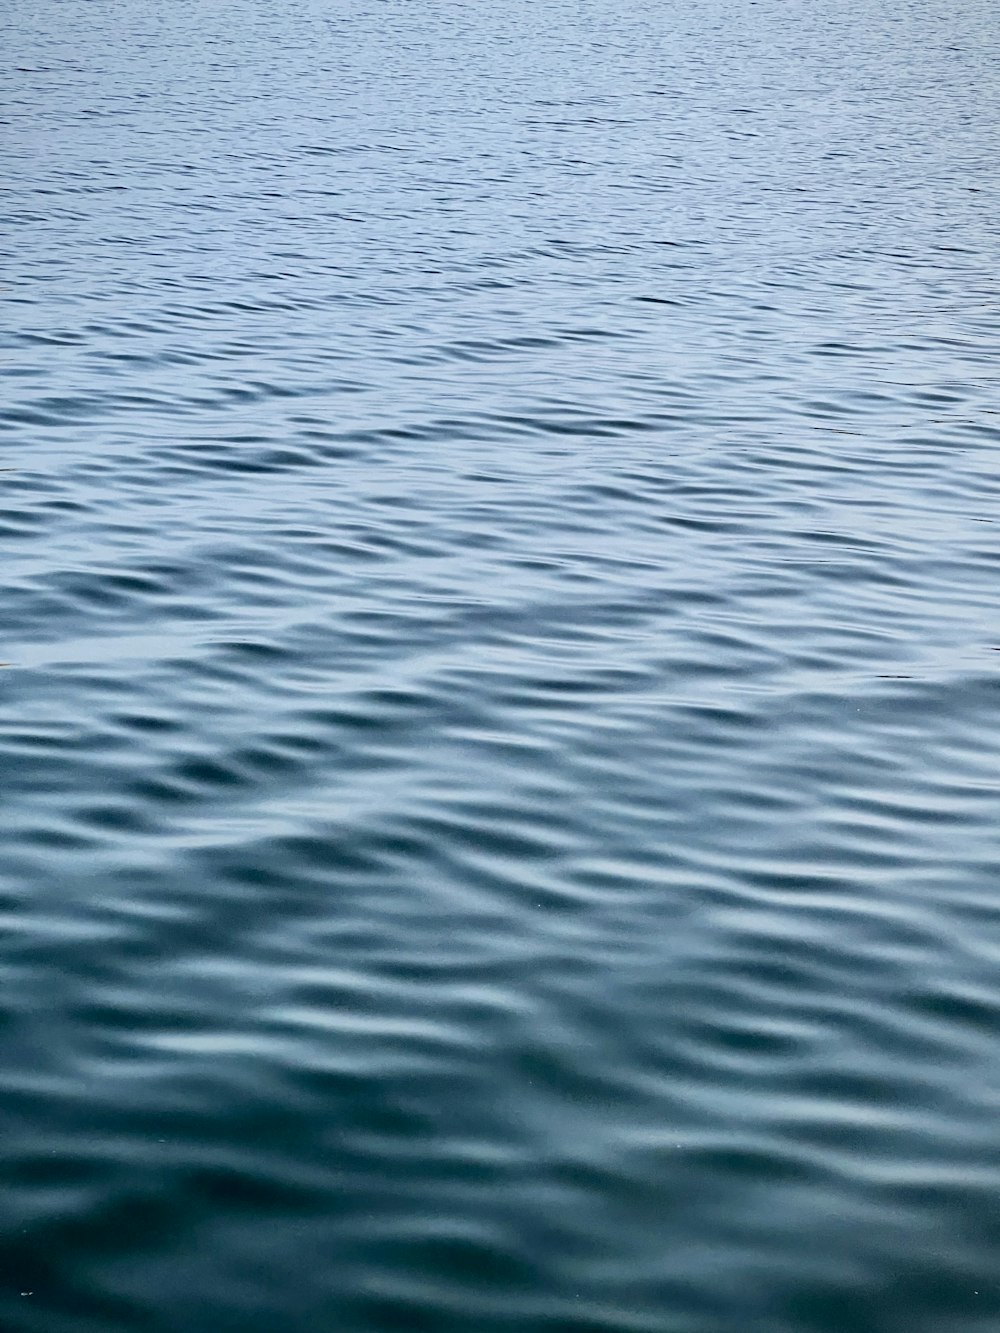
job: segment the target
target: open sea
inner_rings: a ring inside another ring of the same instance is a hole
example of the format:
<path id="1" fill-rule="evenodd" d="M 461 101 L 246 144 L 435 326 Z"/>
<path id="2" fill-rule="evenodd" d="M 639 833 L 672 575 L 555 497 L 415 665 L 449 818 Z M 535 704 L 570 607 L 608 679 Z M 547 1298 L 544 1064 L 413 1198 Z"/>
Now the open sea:
<path id="1" fill-rule="evenodd" d="M 1000 1323 L 1000 12 L 991 0 L 10 0 L 0 17 L 0 1328 L 5 1333 L 997 1333 Z"/>

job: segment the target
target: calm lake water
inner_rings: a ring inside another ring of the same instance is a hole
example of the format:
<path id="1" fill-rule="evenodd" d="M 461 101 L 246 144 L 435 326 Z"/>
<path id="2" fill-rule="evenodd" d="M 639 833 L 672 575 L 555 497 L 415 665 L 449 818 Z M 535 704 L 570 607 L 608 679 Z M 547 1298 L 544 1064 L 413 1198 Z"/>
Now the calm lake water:
<path id="1" fill-rule="evenodd" d="M 175 0 L 11 0 L 3 40 L 0 760 L 4 792 L 0 968 L 0 1324 L 6 1333 L 996 1333 L 1000 1318 L 1000 23 L 993 0 L 618 0 Z"/>

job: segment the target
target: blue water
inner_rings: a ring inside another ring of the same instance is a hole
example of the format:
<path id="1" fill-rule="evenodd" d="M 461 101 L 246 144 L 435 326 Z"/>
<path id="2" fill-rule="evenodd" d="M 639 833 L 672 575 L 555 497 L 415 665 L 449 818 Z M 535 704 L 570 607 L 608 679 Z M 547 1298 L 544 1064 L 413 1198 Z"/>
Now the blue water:
<path id="1" fill-rule="evenodd" d="M 11 0 L 3 16 L 0 717 L 3 830 L 0 966 L 0 1325 L 6 1333 L 995 1333 L 1000 1324 L 1000 169 L 1000 18 L 989 0 L 704 0 L 427 0 L 174 0 Z"/>

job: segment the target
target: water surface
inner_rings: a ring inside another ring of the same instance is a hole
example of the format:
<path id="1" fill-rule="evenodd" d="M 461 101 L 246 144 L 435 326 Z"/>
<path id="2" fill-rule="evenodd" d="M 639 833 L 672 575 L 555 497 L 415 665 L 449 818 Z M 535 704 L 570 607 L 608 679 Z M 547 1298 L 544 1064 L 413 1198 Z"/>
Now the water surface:
<path id="1" fill-rule="evenodd" d="M 1000 23 L 987 0 L 685 2 L 262 0 L 12 0 L 4 16 L 3 83 L 0 730 L 4 841 L 0 975 L 1 1325 L 7 1333 L 981 1333 L 1000 1328 L 1000 727 L 1000 391 Z"/>

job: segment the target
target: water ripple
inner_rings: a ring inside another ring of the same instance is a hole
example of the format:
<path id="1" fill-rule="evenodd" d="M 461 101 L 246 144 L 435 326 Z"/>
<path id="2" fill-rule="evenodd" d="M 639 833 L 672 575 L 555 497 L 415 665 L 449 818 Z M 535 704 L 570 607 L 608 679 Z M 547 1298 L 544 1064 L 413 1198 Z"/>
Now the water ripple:
<path id="1" fill-rule="evenodd" d="M 997 23 L 984 0 L 957 6 L 708 6 L 404 4 L 158 9 L 15 3 L 5 49 L 0 495 L 5 574 L 0 680 L 6 855 L 0 872 L 3 1219 L 0 1324 L 11 1333 L 468 1333 L 992 1333 L 997 1326 L 998 868 L 998 402 Z"/>

